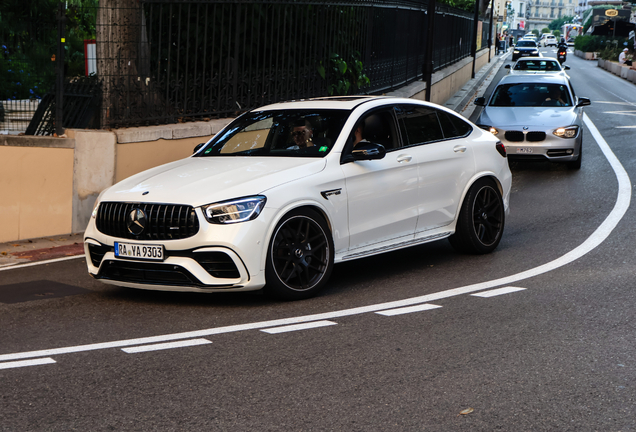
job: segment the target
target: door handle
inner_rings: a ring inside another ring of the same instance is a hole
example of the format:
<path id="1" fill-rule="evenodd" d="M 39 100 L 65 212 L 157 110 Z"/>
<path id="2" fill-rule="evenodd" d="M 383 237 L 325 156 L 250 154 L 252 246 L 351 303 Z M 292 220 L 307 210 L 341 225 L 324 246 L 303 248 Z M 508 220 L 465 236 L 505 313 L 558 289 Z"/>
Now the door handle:
<path id="1" fill-rule="evenodd" d="M 462 145 L 458 145 L 453 148 L 454 152 L 458 153 L 460 152 L 462 153 L 466 151 L 467 149 L 467 147 Z"/>
<path id="2" fill-rule="evenodd" d="M 398 163 L 409 162 L 412 160 L 412 156 L 408 155 L 399 155 L 396 160 L 397 160 Z"/>

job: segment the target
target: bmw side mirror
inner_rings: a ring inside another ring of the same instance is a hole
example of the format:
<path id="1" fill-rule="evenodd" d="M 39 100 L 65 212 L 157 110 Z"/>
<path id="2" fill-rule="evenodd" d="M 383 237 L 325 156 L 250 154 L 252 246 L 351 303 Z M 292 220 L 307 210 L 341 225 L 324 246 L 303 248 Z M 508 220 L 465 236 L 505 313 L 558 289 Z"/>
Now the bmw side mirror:
<path id="1" fill-rule="evenodd" d="M 564 68 L 562 69 L 569 70 L 570 70 L 570 67 L 567 65 L 566 65 L 562 67 Z"/>
<path id="2" fill-rule="evenodd" d="M 581 97 L 580 99 L 579 97 L 576 107 L 580 107 L 587 106 L 591 105 L 591 102 L 589 98 L 585 98 Z"/>
<path id="3" fill-rule="evenodd" d="M 375 160 L 384 158 L 386 154 L 386 150 L 384 146 L 380 144 L 374 143 L 360 143 L 353 149 L 352 154 L 354 161 L 371 160 Z"/>
<path id="4" fill-rule="evenodd" d="M 484 106 L 486 105 L 486 101 L 485 97 L 479 97 L 474 100 L 474 105 L 479 106 Z"/>
<path id="5" fill-rule="evenodd" d="M 504 67 L 504 68 L 509 69 L 511 68 L 511 65 L 510 64 L 506 64 Z"/>
<path id="6" fill-rule="evenodd" d="M 207 143 L 201 143 L 196 145 L 193 151 L 193 154 L 195 154 Z"/>

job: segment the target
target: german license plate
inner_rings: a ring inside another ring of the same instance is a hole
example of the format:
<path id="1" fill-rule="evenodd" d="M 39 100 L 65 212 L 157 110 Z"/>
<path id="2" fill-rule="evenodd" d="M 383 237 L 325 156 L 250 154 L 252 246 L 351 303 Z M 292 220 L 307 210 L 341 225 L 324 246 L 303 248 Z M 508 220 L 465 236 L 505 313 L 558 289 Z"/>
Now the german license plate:
<path id="1" fill-rule="evenodd" d="M 519 147 L 521 148 L 517 148 L 517 153 L 525 153 L 523 154 L 533 153 L 533 149 L 531 148 L 527 148 Z"/>
<path id="2" fill-rule="evenodd" d="M 115 242 L 114 248 L 116 257 L 121 258 L 130 258 L 159 261 L 163 261 L 164 257 L 164 249 L 163 245 L 156 245 L 136 244 Z"/>

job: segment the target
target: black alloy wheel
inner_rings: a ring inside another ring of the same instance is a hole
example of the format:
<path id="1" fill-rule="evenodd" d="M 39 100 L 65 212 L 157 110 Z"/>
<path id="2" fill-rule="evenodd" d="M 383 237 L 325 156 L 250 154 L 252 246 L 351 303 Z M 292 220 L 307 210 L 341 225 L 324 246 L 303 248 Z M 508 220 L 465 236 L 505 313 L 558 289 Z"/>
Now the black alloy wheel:
<path id="1" fill-rule="evenodd" d="M 498 188 L 490 179 L 480 179 L 470 188 L 462 204 L 455 232 L 449 239 L 454 248 L 462 253 L 483 254 L 492 252 L 500 242 L 504 228 L 505 216 L 503 200 Z"/>
<path id="2" fill-rule="evenodd" d="M 287 300 L 295 300 L 311 297 L 325 285 L 333 268 L 334 250 L 332 237 L 325 221 L 317 212 L 309 209 L 300 209 L 291 212 L 280 221 L 275 230 L 269 245 L 266 269 L 266 281 L 265 292 L 277 298 Z"/>

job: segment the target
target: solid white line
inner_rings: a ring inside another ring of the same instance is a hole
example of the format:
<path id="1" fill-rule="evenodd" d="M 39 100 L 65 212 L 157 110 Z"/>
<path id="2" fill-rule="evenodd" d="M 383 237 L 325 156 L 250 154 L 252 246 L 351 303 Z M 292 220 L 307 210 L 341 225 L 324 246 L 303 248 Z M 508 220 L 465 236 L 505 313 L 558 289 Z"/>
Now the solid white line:
<path id="1" fill-rule="evenodd" d="M 626 128 L 630 129 L 632 128 L 636 128 L 636 125 L 632 126 L 617 126 L 614 128 Z"/>
<path id="2" fill-rule="evenodd" d="M 4 363 L 0 363 L 0 369 L 4 369 L 24 367 L 31 366 L 49 364 L 56 363 L 56 361 L 51 358 L 42 358 L 40 359 L 27 360 L 8 362 Z"/>
<path id="3" fill-rule="evenodd" d="M 603 222 L 582 244 L 559 258 L 535 268 L 502 278 L 412 298 L 372 305 L 311 315 L 221 327 L 141 338 L 34 351 L 0 355 L 0 361 L 13 360 L 89 351 L 143 344 L 195 338 L 221 334 L 315 321 L 326 320 L 431 302 L 446 298 L 467 294 L 503 285 L 507 285 L 552 271 L 568 264 L 580 258 L 597 247 L 611 234 L 626 212 L 630 204 L 631 194 L 631 185 L 628 175 L 597 129 L 585 113 L 583 119 L 614 171 L 618 181 L 618 190 L 617 199 L 613 209 Z"/>
<path id="4" fill-rule="evenodd" d="M 506 294 L 523 290 L 526 290 L 526 288 L 514 287 L 510 286 L 482 292 L 473 294 L 470 295 L 474 296 L 486 298 Z"/>
<path id="5" fill-rule="evenodd" d="M 84 258 L 85 256 L 83 253 L 82 255 L 78 255 L 67 257 L 53 259 L 47 260 L 28 263 L 22 264 L 12 264 L 4 265 L 0 267 L 0 271 L 9 270 L 34 266 L 47 264 L 80 258 Z"/>
<path id="6" fill-rule="evenodd" d="M 121 349 L 127 353 L 136 353 L 153 351 L 169 349 L 186 347 L 202 345 L 207 344 L 211 344 L 212 342 L 206 339 L 191 339 L 183 341 L 167 343 L 148 345 L 130 347 Z"/>
<path id="7" fill-rule="evenodd" d="M 323 320 L 323 321 L 310 322 L 310 323 L 293 325 L 271 328 L 260 331 L 271 334 L 275 334 L 294 331 L 310 329 L 328 326 L 337 325 L 337 323 Z"/>
<path id="8" fill-rule="evenodd" d="M 392 316 L 410 313 L 417 312 L 439 308 L 443 307 L 441 306 L 430 304 L 425 303 L 425 304 L 395 309 L 393 309 L 376 312 L 378 314 L 386 316 Z"/>

